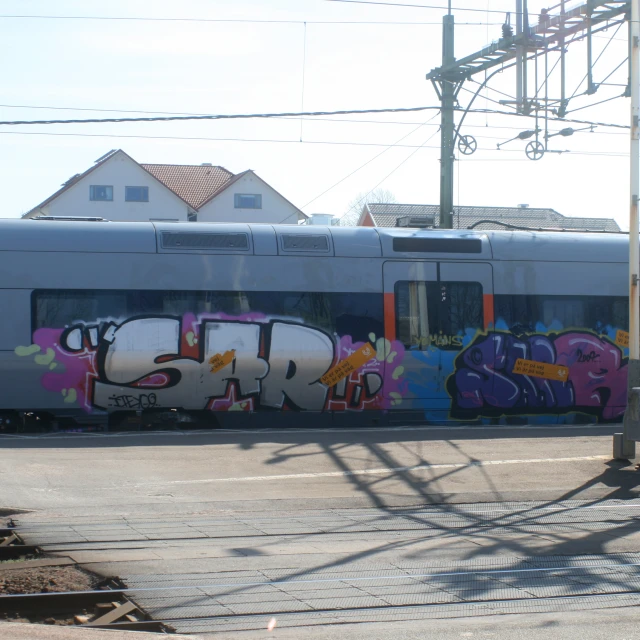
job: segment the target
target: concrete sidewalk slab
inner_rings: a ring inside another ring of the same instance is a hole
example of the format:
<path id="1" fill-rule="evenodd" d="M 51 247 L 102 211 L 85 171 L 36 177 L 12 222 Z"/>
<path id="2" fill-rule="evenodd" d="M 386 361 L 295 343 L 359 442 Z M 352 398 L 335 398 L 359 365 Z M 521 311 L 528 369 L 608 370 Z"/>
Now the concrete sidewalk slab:
<path id="1" fill-rule="evenodd" d="M 0 622 L 0 640 L 158 640 L 161 636 L 156 633 L 134 632 L 85 628 L 78 626 L 66 626 L 46 625 Z M 182 635 L 172 635 L 171 640 L 204 640 L 204 636 Z"/>

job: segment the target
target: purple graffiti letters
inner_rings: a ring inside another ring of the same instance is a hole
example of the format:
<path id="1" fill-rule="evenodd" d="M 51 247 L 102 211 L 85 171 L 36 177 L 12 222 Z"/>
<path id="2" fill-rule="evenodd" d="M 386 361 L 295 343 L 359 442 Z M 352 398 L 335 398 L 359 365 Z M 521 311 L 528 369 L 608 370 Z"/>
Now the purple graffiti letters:
<path id="1" fill-rule="evenodd" d="M 626 402 L 626 366 L 619 348 L 607 340 L 592 334 L 572 331 L 561 334 L 547 336 L 537 334 L 519 337 L 503 332 L 480 336 L 456 359 L 455 373 L 449 379 L 448 390 L 453 399 L 452 412 L 461 411 L 478 415 L 499 415 L 505 413 L 562 413 L 573 410 L 584 410 L 601 415 L 605 419 L 614 419 L 623 413 Z M 569 379 L 567 383 L 513 373 L 515 362 L 520 358 L 569 367 Z"/>

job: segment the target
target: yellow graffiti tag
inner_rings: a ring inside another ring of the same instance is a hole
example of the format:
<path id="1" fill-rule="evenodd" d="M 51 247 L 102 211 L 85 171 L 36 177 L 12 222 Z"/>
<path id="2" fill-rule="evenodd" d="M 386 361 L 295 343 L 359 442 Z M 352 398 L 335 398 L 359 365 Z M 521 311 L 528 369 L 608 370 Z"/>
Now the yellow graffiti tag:
<path id="1" fill-rule="evenodd" d="M 629 333 L 625 331 L 621 330 L 617 330 L 615 340 L 615 344 L 622 347 L 629 347 Z"/>
<path id="2" fill-rule="evenodd" d="M 565 366 L 561 366 L 552 364 L 522 359 L 517 359 L 513 369 L 512 373 L 537 377 L 564 382 L 568 381 L 569 372 L 569 368 Z"/>
<path id="3" fill-rule="evenodd" d="M 344 360 L 331 369 L 323 376 L 319 379 L 322 383 L 330 387 L 335 385 L 341 380 L 376 356 L 376 351 L 373 346 L 367 342 Z"/>
<path id="4" fill-rule="evenodd" d="M 215 373 L 231 363 L 235 356 L 235 349 L 226 351 L 222 354 L 217 354 L 213 356 L 209 359 L 209 364 L 212 365 L 210 371 L 211 373 Z"/>

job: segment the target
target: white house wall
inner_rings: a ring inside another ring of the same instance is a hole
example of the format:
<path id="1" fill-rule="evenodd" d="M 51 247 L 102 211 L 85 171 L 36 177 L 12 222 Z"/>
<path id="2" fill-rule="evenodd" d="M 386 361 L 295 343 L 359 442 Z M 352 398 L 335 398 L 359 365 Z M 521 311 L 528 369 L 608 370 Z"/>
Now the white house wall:
<path id="1" fill-rule="evenodd" d="M 282 224 L 298 224 L 298 210 L 268 185 L 255 175 L 251 173 L 237 180 L 212 200 L 200 208 L 198 212 L 198 222 L 236 222 Z M 260 194 L 262 198 L 262 209 L 234 209 L 234 194 Z"/>
<path id="2" fill-rule="evenodd" d="M 189 206 L 144 170 L 123 154 L 116 154 L 44 207 L 42 213 L 53 216 L 82 216 L 101 217 L 113 221 L 146 221 L 150 219 L 171 219 L 187 221 Z M 145 186 L 149 188 L 149 202 L 125 202 L 125 186 Z M 113 185 L 113 201 L 90 201 L 90 185 Z"/>

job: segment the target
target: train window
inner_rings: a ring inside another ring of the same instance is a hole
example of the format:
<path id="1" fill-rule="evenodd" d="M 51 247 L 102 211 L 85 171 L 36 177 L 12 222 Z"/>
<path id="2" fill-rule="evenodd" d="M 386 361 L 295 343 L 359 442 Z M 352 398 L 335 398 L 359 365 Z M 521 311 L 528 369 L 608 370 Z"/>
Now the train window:
<path id="1" fill-rule="evenodd" d="M 56 291 L 35 292 L 34 314 L 35 328 L 50 327 L 57 327 L 62 328 L 78 322 L 93 321 L 98 318 L 108 319 L 120 317 L 127 310 L 127 292 L 99 292 L 65 291 L 56 290 Z"/>
<path id="2" fill-rule="evenodd" d="M 98 323 L 110 320 L 117 322 L 137 316 L 163 316 L 182 317 L 188 314 L 219 314 L 223 318 L 242 318 L 252 313 L 259 321 L 268 322 L 270 318 L 300 322 L 339 336 L 349 335 L 354 342 L 363 342 L 383 335 L 382 302 L 380 295 L 374 293 L 236 292 L 188 291 L 85 291 L 41 290 L 33 292 L 33 329 L 46 328 L 62 328 L 78 323 Z"/>
<path id="3" fill-rule="evenodd" d="M 562 298 L 555 297 L 542 300 L 542 321 L 547 327 L 561 319 L 563 326 L 570 327 L 585 327 L 585 306 L 584 301 L 580 299 Z"/>
<path id="4" fill-rule="evenodd" d="M 304 323 L 329 330 L 333 329 L 332 317 L 329 296 L 322 293 L 297 293 L 295 294 L 285 294 L 283 308 L 284 315 L 302 319 Z"/>
<path id="5" fill-rule="evenodd" d="M 495 303 L 496 320 L 505 323 L 510 330 L 517 333 L 530 333 L 540 330 L 540 324 L 547 329 L 581 328 L 601 332 L 608 327 L 627 330 L 628 322 L 628 299 L 624 297 L 602 296 L 554 296 L 496 295 L 494 299 Z"/>
<path id="6" fill-rule="evenodd" d="M 397 282 L 396 287 L 396 336 L 408 349 L 425 350 L 431 346 L 442 348 L 460 348 L 462 341 L 458 338 L 464 335 L 467 329 L 483 329 L 483 297 L 481 284 L 476 282 L 441 282 Z"/>

